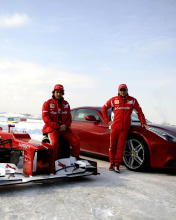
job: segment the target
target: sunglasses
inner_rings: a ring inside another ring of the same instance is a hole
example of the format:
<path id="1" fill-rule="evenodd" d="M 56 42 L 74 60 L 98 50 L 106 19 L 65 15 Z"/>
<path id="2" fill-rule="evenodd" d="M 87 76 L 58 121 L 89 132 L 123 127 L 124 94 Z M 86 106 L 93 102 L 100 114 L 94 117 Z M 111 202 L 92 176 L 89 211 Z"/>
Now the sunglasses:
<path id="1" fill-rule="evenodd" d="M 120 91 L 127 91 L 127 89 L 123 88 L 121 88 Z"/>

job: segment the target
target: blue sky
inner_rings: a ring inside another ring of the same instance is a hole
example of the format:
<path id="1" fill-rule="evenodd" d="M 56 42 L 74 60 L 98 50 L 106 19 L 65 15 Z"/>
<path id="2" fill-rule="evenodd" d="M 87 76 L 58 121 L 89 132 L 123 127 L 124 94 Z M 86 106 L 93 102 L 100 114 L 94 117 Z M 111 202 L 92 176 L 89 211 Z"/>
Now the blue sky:
<path id="1" fill-rule="evenodd" d="M 51 97 L 51 92 L 55 84 L 63 84 L 65 88 L 65 99 L 70 103 L 71 107 L 86 106 L 102 106 L 110 98 L 118 94 L 118 85 L 125 82 L 129 89 L 129 94 L 137 99 L 141 106 L 146 117 L 151 121 L 159 123 L 165 122 L 176 125 L 176 98 L 175 94 L 176 76 L 176 0 L 170 0 L 81 0 L 12 0 L 0 0 L 0 66 L 1 88 L 0 99 L 1 107 L 0 112 L 4 112 L 40 114 L 43 102 Z"/>

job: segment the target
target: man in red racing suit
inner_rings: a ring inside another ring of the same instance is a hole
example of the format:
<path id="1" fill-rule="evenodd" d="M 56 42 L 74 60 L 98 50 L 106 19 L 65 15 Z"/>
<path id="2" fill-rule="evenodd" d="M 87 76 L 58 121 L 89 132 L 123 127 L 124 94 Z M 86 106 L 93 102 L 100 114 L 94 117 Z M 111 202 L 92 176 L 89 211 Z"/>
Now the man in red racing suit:
<path id="1" fill-rule="evenodd" d="M 109 155 L 110 165 L 109 170 L 114 170 L 119 173 L 120 173 L 120 171 L 119 167 L 123 160 L 123 154 L 128 132 L 130 130 L 131 118 L 132 111 L 135 110 L 138 115 L 140 121 L 142 126 L 143 127 L 147 126 L 144 114 L 136 99 L 128 95 L 128 89 L 126 85 L 124 84 L 120 84 L 118 90 L 118 96 L 116 96 L 108 100 L 106 104 L 103 106 L 102 110 L 102 114 L 106 122 L 110 125 L 111 125 L 110 144 Z M 113 108 L 114 115 L 114 119 L 112 122 L 109 118 L 108 114 L 108 110 L 109 108 Z"/>
<path id="2" fill-rule="evenodd" d="M 77 157 L 79 157 L 80 149 L 80 143 L 72 132 L 70 127 L 71 125 L 72 120 L 69 103 L 63 98 L 64 92 L 64 88 L 62 85 L 59 84 L 55 85 L 52 98 L 47 101 L 43 104 L 42 113 L 42 117 L 45 124 L 43 128 L 43 134 L 48 134 L 50 141 L 54 148 L 54 157 L 56 161 L 58 159 L 59 139 L 59 134 L 61 134 L 66 138 L 68 142 L 72 147 L 72 156 Z"/>

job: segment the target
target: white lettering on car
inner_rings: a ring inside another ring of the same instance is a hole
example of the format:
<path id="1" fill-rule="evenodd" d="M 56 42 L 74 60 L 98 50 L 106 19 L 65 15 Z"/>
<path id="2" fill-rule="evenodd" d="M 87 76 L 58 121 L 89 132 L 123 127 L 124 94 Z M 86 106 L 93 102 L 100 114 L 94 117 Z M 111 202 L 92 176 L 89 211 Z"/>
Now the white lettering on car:
<path id="1" fill-rule="evenodd" d="M 30 146 L 26 144 L 20 143 L 19 142 L 19 147 L 26 149 L 30 149 Z"/>
<path id="2" fill-rule="evenodd" d="M 24 155 L 24 161 L 30 164 L 31 162 L 30 156 L 29 158 L 27 155 Z"/>

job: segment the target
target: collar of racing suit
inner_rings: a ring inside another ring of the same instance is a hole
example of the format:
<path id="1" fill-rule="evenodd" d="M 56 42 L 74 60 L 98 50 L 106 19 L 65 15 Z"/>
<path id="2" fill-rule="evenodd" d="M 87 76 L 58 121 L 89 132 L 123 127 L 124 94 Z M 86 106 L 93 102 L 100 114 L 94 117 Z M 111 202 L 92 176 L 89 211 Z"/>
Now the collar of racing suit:
<path id="1" fill-rule="evenodd" d="M 119 94 L 118 93 L 118 97 L 120 97 L 124 102 L 125 98 L 126 100 L 129 95 L 127 93 L 125 97 L 124 95 L 124 97 Z"/>
<path id="2" fill-rule="evenodd" d="M 58 100 L 58 104 L 62 104 L 61 103 L 63 100 L 63 96 L 62 98 Z"/>
<path id="3" fill-rule="evenodd" d="M 60 99 L 58 100 L 54 98 L 56 97 L 52 96 L 52 98 L 55 103 L 58 102 L 58 104 L 61 104 L 64 99 L 63 97 Z"/>

